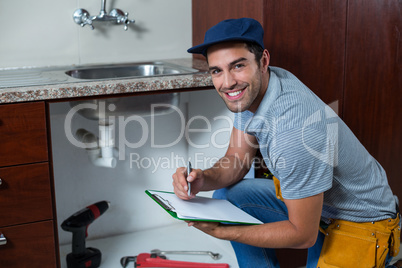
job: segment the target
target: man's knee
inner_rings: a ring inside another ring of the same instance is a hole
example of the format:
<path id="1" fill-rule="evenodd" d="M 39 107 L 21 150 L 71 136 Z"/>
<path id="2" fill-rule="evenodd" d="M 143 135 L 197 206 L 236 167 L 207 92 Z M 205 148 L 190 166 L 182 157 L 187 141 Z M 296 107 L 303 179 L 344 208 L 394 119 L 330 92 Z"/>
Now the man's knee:
<path id="1" fill-rule="evenodd" d="M 272 198 L 276 199 L 275 190 L 273 184 L 271 180 L 263 179 L 244 179 L 231 186 L 224 188 L 216 190 L 213 194 L 213 198 L 227 200 L 235 204 L 239 203 L 243 203 L 251 199 L 253 200 L 259 196 L 263 196 L 265 198 Z"/>
<path id="2" fill-rule="evenodd" d="M 213 198 L 218 199 L 230 200 L 231 199 L 236 199 L 236 197 L 240 195 L 246 191 L 249 191 L 246 189 L 251 189 L 253 188 L 247 185 L 251 183 L 242 179 L 241 181 L 233 185 L 223 188 L 214 191 L 213 196 Z"/>
<path id="3" fill-rule="evenodd" d="M 226 200 L 227 198 L 227 194 L 228 188 L 223 188 L 221 189 L 215 190 L 212 197 L 216 199 L 221 199 Z"/>
<path id="4" fill-rule="evenodd" d="M 277 198 L 276 199 L 275 189 L 272 180 L 264 179 L 243 179 L 238 183 L 228 188 L 225 194 L 227 200 L 234 204 L 238 205 L 248 203 L 252 203 L 256 204 L 261 202 L 265 203 L 269 200 L 274 200 L 275 203 Z"/>

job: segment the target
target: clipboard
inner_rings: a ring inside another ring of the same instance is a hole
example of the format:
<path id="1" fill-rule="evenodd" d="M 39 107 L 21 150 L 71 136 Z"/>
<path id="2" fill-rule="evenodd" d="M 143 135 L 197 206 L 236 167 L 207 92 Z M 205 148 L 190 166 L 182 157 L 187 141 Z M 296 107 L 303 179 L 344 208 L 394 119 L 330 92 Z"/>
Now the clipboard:
<path id="1" fill-rule="evenodd" d="M 188 200 L 183 200 L 179 198 L 172 192 L 153 190 L 147 190 L 144 192 L 173 217 L 180 220 L 193 221 L 202 221 L 217 222 L 235 224 L 250 224 L 255 225 L 264 223 L 245 212 L 226 200 L 217 199 L 197 196 L 195 198 Z"/>

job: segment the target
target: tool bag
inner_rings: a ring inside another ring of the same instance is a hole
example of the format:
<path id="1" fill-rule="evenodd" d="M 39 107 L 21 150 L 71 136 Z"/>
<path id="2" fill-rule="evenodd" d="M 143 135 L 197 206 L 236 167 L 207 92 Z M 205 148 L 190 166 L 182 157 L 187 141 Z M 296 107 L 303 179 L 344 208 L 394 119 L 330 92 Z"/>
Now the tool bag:
<path id="1" fill-rule="evenodd" d="M 396 219 L 386 219 L 381 221 L 360 223 L 352 222 L 344 220 L 333 220 L 325 230 L 320 227 L 320 231 L 324 233 L 325 237 L 317 267 L 320 268 L 332 268 L 336 267 L 343 268 L 355 268 L 359 267 L 377 268 L 381 268 L 385 266 L 386 257 L 388 253 L 392 257 L 397 256 L 399 252 L 401 229 L 399 224 L 400 220 L 400 214 L 398 213 Z M 273 178 L 277 198 L 283 201 L 279 180 L 273 176 Z"/>
<path id="2" fill-rule="evenodd" d="M 373 222 L 358 223 L 342 220 L 335 220 L 324 230 L 320 230 L 326 235 L 321 252 L 317 267 L 322 268 L 343 267 L 341 268 L 371 267 L 375 267 L 379 268 L 384 267 L 387 254 L 391 256 L 396 256 L 399 252 L 400 238 L 399 215 L 394 219 L 386 219 L 381 221 Z"/>
<path id="3" fill-rule="evenodd" d="M 276 197 L 282 201 L 284 201 L 283 197 L 282 196 L 280 185 L 280 181 L 274 176 L 271 178 L 273 179 L 276 195 Z"/>

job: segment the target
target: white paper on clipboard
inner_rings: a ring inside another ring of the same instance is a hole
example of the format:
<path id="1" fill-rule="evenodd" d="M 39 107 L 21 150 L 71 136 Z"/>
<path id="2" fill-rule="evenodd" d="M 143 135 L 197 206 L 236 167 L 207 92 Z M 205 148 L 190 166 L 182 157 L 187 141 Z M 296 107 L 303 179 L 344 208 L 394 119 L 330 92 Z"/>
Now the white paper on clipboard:
<path id="1" fill-rule="evenodd" d="M 213 221 L 248 224 L 262 224 L 261 221 L 248 214 L 231 203 L 229 201 L 205 197 L 197 196 L 189 200 L 183 200 L 179 198 L 172 192 L 167 192 L 152 190 L 147 190 L 151 195 L 155 195 L 160 200 L 165 203 L 165 207 L 176 213 L 178 218 L 184 220 L 198 220 Z"/>

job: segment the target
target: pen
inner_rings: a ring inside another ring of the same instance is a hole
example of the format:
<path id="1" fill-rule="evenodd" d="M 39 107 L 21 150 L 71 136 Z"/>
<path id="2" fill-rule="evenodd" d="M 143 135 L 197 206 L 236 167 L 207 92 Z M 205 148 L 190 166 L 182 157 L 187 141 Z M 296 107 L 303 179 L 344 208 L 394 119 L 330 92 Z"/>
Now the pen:
<path id="1" fill-rule="evenodd" d="M 188 177 L 191 172 L 192 170 L 191 163 L 189 160 L 187 167 L 187 175 Z M 190 197 L 191 191 L 191 183 L 188 182 L 188 194 Z"/>

